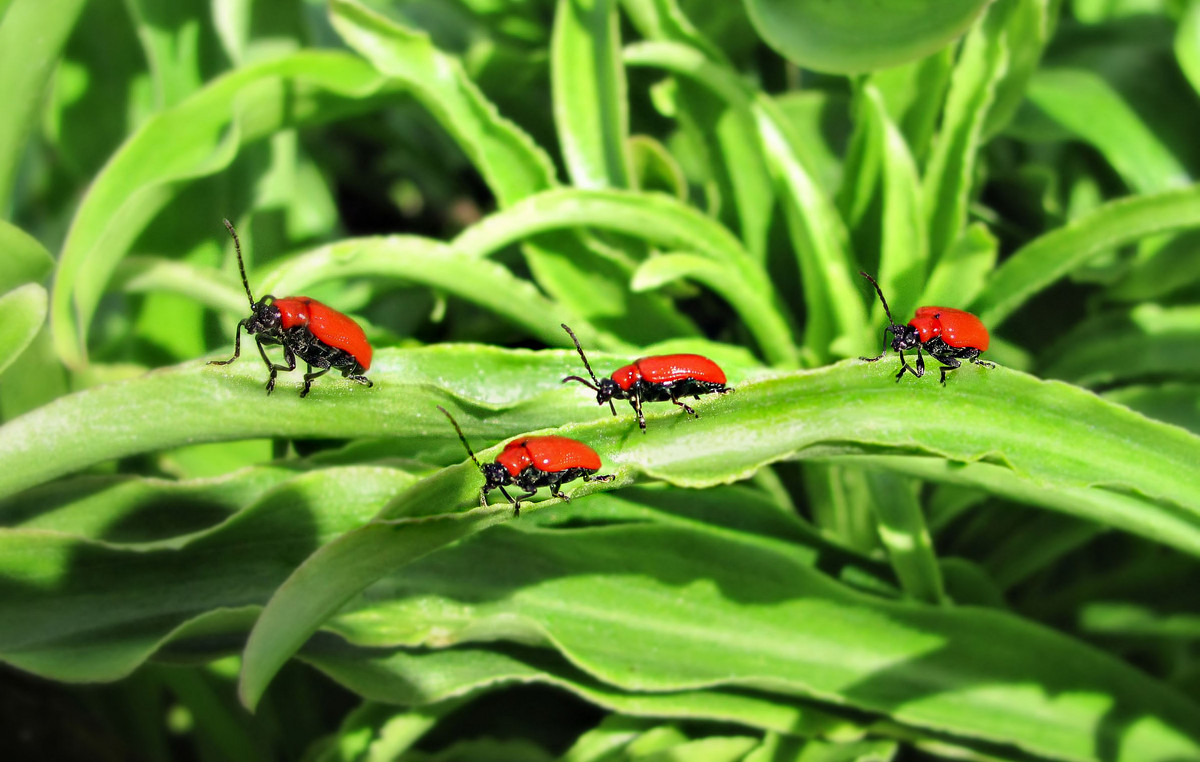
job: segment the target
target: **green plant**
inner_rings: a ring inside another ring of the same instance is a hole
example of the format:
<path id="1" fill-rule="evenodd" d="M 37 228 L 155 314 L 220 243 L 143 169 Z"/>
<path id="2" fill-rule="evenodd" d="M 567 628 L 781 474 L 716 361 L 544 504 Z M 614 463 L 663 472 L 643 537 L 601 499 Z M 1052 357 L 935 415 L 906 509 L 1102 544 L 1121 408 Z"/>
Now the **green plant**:
<path id="1" fill-rule="evenodd" d="M 63 720 L 9 719 L 49 745 L 92 735 L 157 758 L 245 759 L 865 760 L 903 758 L 1200 760 L 1195 556 L 1200 555 L 1200 354 L 1200 198 L 1194 130 L 1200 74 L 1200 2 L 1010 0 L 707 4 L 682 0 L 481 0 L 254 4 L 96 0 L 92 3 L 0 2 L 0 76 L 11 107 L 0 119 L 0 296 L 0 624 L 1 691 L 65 697 L 86 709 Z M 370 390 L 328 376 L 302 401 L 287 375 L 269 398 L 255 356 L 216 369 L 246 304 L 220 219 L 228 215 L 242 231 L 255 294 L 307 294 L 360 317 L 377 349 Z M 487 460 L 508 436 L 551 429 L 594 445 L 616 482 L 570 486 L 573 502 L 475 508 L 480 479 L 436 405 L 450 407 Z M 561 322 L 577 330 L 598 371 L 645 353 L 698 350 L 720 361 L 737 393 L 698 402 L 698 421 L 659 405 L 644 437 L 626 409 L 616 419 L 563 377 L 582 370 Z M 898 319 L 931 302 L 973 309 L 992 329 L 995 367 L 894 384 L 895 358 L 870 366 L 855 358 L 879 351 L 883 312 L 857 270 L 876 273 Z"/>

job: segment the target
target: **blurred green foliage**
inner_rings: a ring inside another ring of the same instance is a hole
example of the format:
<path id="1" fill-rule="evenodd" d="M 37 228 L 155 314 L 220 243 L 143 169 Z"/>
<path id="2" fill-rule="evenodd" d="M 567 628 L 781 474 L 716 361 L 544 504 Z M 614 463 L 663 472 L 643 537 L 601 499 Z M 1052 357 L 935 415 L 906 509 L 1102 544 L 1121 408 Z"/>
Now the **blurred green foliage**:
<path id="1" fill-rule="evenodd" d="M 1200 760 L 1200 479 L 1200 146 L 1200 3 L 1195 0 L 792 0 L 329 0 L 0 0 L 0 662 L 0 755 L 6 759 L 553 760 Z M 271 397 L 255 353 L 215 369 L 247 307 L 222 217 L 238 224 L 254 294 L 309 295 L 359 319 L 376 349 L 370 390 L 328 375 L 301 401 L 298 374 L 284 374 Z M 645 353 L 701 352 L 720 362 L 737 393 L 698 401 L 699 420 L 655 404 L 644 436 L 627 409 L 615 417 L 562 377 L 583 371 L 561 323 L 571 324 L 602 373 Z M 482 478 L 435 407 L 451 407 L 484 461 L 518 433 L 557 431 L 593 445 L 615 482 L 569 485 L 572 500 L 475 507 Z M 879 352 L 884 312 L 859 270 L 876 274 L 899 320 L 926 303 L 974 310 L 990 326 L 995 367 L 895 382 L 896 357 L 869 366 L 855 358 Z"/>

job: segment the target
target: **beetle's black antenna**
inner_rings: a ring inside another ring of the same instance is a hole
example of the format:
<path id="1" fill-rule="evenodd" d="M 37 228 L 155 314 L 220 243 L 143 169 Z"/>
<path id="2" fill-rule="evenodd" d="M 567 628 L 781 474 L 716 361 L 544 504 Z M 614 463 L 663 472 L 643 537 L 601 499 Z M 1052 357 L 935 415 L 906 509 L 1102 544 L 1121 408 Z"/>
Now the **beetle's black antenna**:
<path id="1" fill-rule="evenodd" d="M 859 274 L 868 280 L 874 287 L 877 292 L 882 303 L 890 325 L 896 326 L 896 324 L 890 312 L 890 310 L 885 298 L 879 285 L 875 279 L 864 271 L 859 271 Z"/>
<path id="2" fill-rule="evenodd" d="M 579 355 L 594 383 L 590 384 L 587 380 L 577 376 L 569 376 L 564 378 L 563 382 L 574 380 L 580 382 L 599 393 L 599 382 L 589 363 L 577 337 L 573 331 L 564 323 L 560 325 L 569 335 L 572 339 Z M 615 406 L 611 398 L 608 401 L 614 417 L 616 415 Z"/>
<path id="3" fill-rule="evenodd" d="M 457 433 L 460 440 L 467 451 L 471 459 L 480 471 L 483 471 L 482 467 L 476 457 L 459 425 L 450 413 L 443 407 L 439 405 L 437 407 L 450 421 Z"/>
<path id="4" fill-rule="evenodd" d="M 227 219 L 223 219 L 224 224 L 228 230 L 232 237 L 234 242 L 242 281 L 252 309 L 253 309 L 256 303 L 249 287 L 245 269 L 238 235 L 232 223 Z"/>

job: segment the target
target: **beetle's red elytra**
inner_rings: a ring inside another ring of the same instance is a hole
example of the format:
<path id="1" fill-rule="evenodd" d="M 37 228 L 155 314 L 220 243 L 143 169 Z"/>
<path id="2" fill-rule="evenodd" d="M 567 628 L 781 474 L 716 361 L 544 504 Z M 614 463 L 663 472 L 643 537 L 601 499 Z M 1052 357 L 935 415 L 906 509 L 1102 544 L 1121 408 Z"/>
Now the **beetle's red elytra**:
<path id="1" fill-rule="evenodd" d="M 693 417 L 699 417 L 695 410 L 679 400 L 687 395 L 697 399 L 704 394 L 725 394 L 734 390 L 727 387 L 727 378 L 722 369 L 711 359 L 698 354 L 678 354 L 644 357 L 618 369 L 608 378 L 598 379 L 593 371 L 576 335 L 565 323 L 561 325 L 571 338 L 592 381 L 576 376 L 565 377 L 562 382 L 577 381 L 596 392 L 597 405 L 609 404 L 615 417 L 614 399 L 627 399 L 631 404 L 642 432 L 646 434 L 646 423 L 642 403 L 668 400 Z"/>
<path id="2" fill-rule="evenodd" d="M 570 438 L 554 435 L 521 437 L 507 443 L 493 463 L 480 464 L 457 422 L 447 410 L 439 405 L 438 409 L 448 418 L 471 459 L 484 476 L 485 481 L 480 493 L 480 506 L 486 505 L 488 492 L 497 488 L 513 506 L 515 516 L 520 516 L 520 502 L 534 496 L 540 487 L 549 487 L 552 496 L 569 501 L 569 496 L 561 491 L 561 485 L 574 480 L 605 482 L 613 480 L 613 475 L 594 475 L 603 467 L 599 455 L 586 444 Z M 515 484 L 525 493 L 513 498 L 504 487 Z"/>
<path id="3" fill-rule="evenodd" d="M 268 295 L 256 302 L 249 287 L 237 231 L 229 220 L 223 220 L 234 242 L 241 277 L 251 308 L 251 316 L 240 321 L 235 332 L 235 352 L 229 360 L 211 361 L 211 365 L 225 365 L 239 359 L 241 329 L 254 336 L 259 352 L 270 373 L 266 388 L 268 395 L 273 391 L 278 371 L 295 370 L 297 356 L 307 364 L 300 397 L 308 396 L 313 380 L 332 370 L 339 370 L 344 377 L 369 387 L 374 384 L 363 375 L 371 366 L 372 348 L 360 326 L 352 319 L 318 301 L 303 296 L 278 298 Z M 285 365 L 277 365 L 268 358 L 264 345 L 283 345 Z"/>
<path id="4" fill-rule="evenodd" d="M 894 320 L 880 286 L 872 276 L 860 270 L 861 275 L 873 285 L 882 303 L 889 322 L 888 331 L 894 335 L 890 346 L 900 355 L 901 369 L 895 377 L 898 382 L 907 372 L 918 378 L 924 376 L 925 368 L 922 349 L 940 362 L 940 383 L 945 386 L 947 373 L 960 367 L 963 360 L 992 369 L 995 364 L 979 359 L 980 354 L 987 349 L 990 343 L 989 333 L 979 318 L 968 312 L 953 308 L 934 306 L 924 306 L 917 309 L 912 320 L 906 325 L 899 325 Z M 903 351 L 916 348 L 917 357 L 915 368 L 907 364 Z M 883 358 L 882 354 L 877 357 L 861 359 L 871 363 Z"/>

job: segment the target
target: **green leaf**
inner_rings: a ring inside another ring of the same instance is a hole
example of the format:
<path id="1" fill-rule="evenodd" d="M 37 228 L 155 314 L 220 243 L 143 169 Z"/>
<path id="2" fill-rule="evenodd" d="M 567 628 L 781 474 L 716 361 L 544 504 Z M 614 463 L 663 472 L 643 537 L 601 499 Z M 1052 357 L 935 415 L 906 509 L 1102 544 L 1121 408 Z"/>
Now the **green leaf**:
<path id="1" fill-rule="evenodd" d="M 957 240 L 966 224 L 968 208 L 975 181 L 975 170 L 987 115 L 995 99 L 997 86 L 1008 69 L 1008 48 L 1005 43 L 1005 20 L 1018 0 L 997 0 L 966 38 L 952 75 L 941 122 L 924 175 L 924 208 L 928 218 L 930 258 L 935 265 Z"/>
<path id="2" fill-rule="evenodd" d="M 201 267 L 189 263 L 150 257 L 131 256 L 124 259 L 114 272 L 111 285 L 114 289 L 132 293 L 168 293 L 182 296 L 219 311 L 240 315 L 246 312 L 246 296 L 239 283 L 235 285 L 224 275 L 213 268 Z"/>
<path id="3" fill-rule="evenodd" d="M 4 372 L 13 362 L 17 360 L 34 339 L 45 322 L 48 305 L 48 296 L 46 291 L 39 283 L 29 283 L 0 296 L 0 373 Z"/>
<path id="4" fill-rule="evenodd" d="M 1200 373 L 1200 306 L 1163 307 L 1148 302 L 1128 310 L 1103 314 L 1079 324 L 1046 351 L 1045 374 L 1050 377 L 1065 379 L 1084 386 L 1102 386 L 1121 381 L 1167 377 L 1188 378 Z"/>
<path id="5" fill-rule="evenodd" d="M 1200 486 L 1186 476 L 1200 459 L 1200 438 L 1099 399 L 1084 390 L 1007 370 L 968 367 L 956 372 L 945 389 L 931 379 L 895 384 L 895 360 L 872 364 L 850 361 L 819 370 L 751 381 L 763 373 L 744 367 L 725 367 L 736 393 L 698 402 L 699 420 L 689 420 L 673 409 L 648 410 L 650 434 L 640 437 L 631 415 L 613 418 L 578 389 L 562 387 L 560 379 L 579 370 L 573 351 L 528 352 L 448 345 L 429 349 L 379 352 L 371 372 L 373 390 L 328 378 L 302 400 L 286 380 L 269 399 L 261 389 L 265 372 L 253 357 L 222 369 L 193 363 L 71 395 L 0 427 L 0 495 L 6 495 L 107 459 L 199 442 L 264 437 L 390 437 L 454 445 L 453 433 L 434 407 L 456 398 L 479 412 L 480 419 L 462 417 L 466 432 L 486 442 L 550 426 L 591 444 L 612 467 L 695 488 L 744 479 L 766 464 L 788 458 L 826 455 L 816 445 L 831 444 L 937 456 L 966 464 L 983 460 L 1000 464 L 1024 485 L 1048 489 L 1051 495 L 1064 491 L 1127 492 L 1140 507 L 1134 515 L 1112 514 L 1113 524 L 1200 555 Z M 598 367 L 615 367 L 615 360 L 594 355 Z M 82 432 L 76 422 L 86 418 L 91 424 Z"/>
<path id="6" fill-rule="evenodd" d="M 574 186 L 581 188 L 629 188 L 632 174 L 627 142 L 629 118 L 624 67 L 620 57 L 620 41 L 615 0 L 559 0 L 556 6 L 551 50 L 554 114 L 564 159 Z"/>
<path id="7" fill-rule="evenodd" d="M 1183 186 L 1191 182 L 1188 171 L 1154 133 L 1151 128 L 1102 77 L 1083 69 L 1041 69 L 1030 80 L 1027 96 L 1032 104 L 1075 136 L 1095 147 L 1115 169 L 1132 191 L 1145 194 L 1164 191 Z"/>
<path id="8" fill-rule="evenodd" d="M 916 497 L 915 484 L 892 473 L 879 471 L 867 474 L 873 500 L 872 506 L 876 514 L 879 536 L 906 593 L 923 602 L 936 604 L 945 602 L 945 591 L 929 531 L 926 526 L 921 506 Z"/>
<path id="9" fill-rule="evenodd" d="M 15 181 L 21 165 L 29 135 L 35 125 L 48 83 L 58 64 L 62 49 L 84 6 L 84 0 L 59 0 L 52 2 L 37 0 L 13 0 L 8 8 L 0 7 L 0 92 L 4 93 L 4 108 L 0 123 L 0 219 L 8 217 Z M 0 292 L 7 290 L 0 282 Z"/>
<path id="10" fill-rule="evenodd" d="M 598 680 L 629 691 L 660 692 L 732 685 L 882 714 L 904 727 L 946 734 L 961 743 L 997 742 L 1050 758 L 1090 759 L 1098 742 L 1111 751 L 1111 760 L 1182 760 L 1200 751 L 1200 706 L 1167 685 L 1090 646 L 1009 614 L 973 608 L 940 608 L 876 599 L 847 590 L 793 557 L 786 547 L 770 552 L 740 544 L 739 538 L 653 525 L 625 525 L 560 532 L 523 531 L 501 526 L 413 563 L 369 590 L 331 624 L 354 643 L 365 629 L 372 641 L 437 647 L 504 640 L 550 648 Z M 1108 719 L 1114 712 L 1138 719 L 1117 724 Z M 511 558 L 528 559 L 519 566 L 505 564 Z M 652 652 L 634 644 L 656 643 Z"/>
<path id="11" fill-rule="evenodd" d="M 635 292 L 654 289 L 683 278 L 691 279 L 710 288 L 728 302 L 754 336 L 758 337 L 768 360 L 781 364 L 792 361 L 792 354 L 775 343 L 790 341 L 786 325 L 782 325 L 779 316 L 763 298 L 763 293 L 744 281 L 734 268 L 710 258 L 694 254 L 668 253 L 654 256 L 646 260 L 636 271 L 630 285 Z"/>
<path id="12" fill-rule="evenodd" d="M 388 468 L 358 466 L 298 475 L 273 487 L 251 506 L 221 524 L 182 540 L 130 545 L 83 538 L 46 529 L 22 528 L 0 529 L 0 574 L 5 592 L 0 601 L 0 659 L 27 671 L 60 680 L 79 681 L 113 680 L 125 676 L 169 641 L 243 634 L 253 619 L 253 607 L 262 605 L 279 584 L 317 547 L 367 521 L 390 497 L 414 481 L 408 474 Z M 99 495 L 91 504 L 114 518 L 130 507 L 147 507 L 142 501 L 111 504 Z"/>
<path id="13" fill-rule="evenodd" d="M 357 694 L 372 700 L 404 705 L 423 705 L 505 684 L 541 683 L 563 688 L 594 704 L 630 716 L 738 723 L 750 727 L 804 735 L 826 734 L 846 729 L 852 723 L 800 701 L 786 700 L 756 692 L 715 689 L 664 693 L 640 693 L 624 691 L 598 681 L 559 658 L 540 649 L 514 647 L 482 648 L 458 648 L 420 652 L 332 647 L 313 644 L 299 656 Z"/>
<path id="14" fill-rule="evenodd" d="M 330 0 L 330 12 L 333 26 L 347 43 L 361 54 L 380 72 L 405 86 L 454 138 L 484 178 L 502 206 L 507 206 L 520 199 L 556 185 L 552 160 L 520 128 L 499 114 L 466 75 L 459 60 L 438 50 L 427 35 L 406 29 L 353 0 Z"/>
<path id="15" fill-rule="evenodd" d="M 47 250 L 35 239 L 16 226 L 0 220 L 0 251 L 4 251 L 4 256 L 0 258 L 0 295 L 26 283 L 41 283 L 53 269 L 54 260 Z"/>
<path id="16" fill-rule="evenodd" d="M 1186 189 L 1127 198 L 1107 203 L 1028 243 L 1010 257 L 991 275 L 983 292 L 973 303 L 972 309 L 988 326 L 995 327 L 1006 319 L 1032 296 L 1100 253 L 1135 242 L 1154 234 L 1191 229 L 1200 226 L 1200 186 L 1192 186 Z"/>
<path id="17" fill-rule="evenodd" d="M 847 74 L 879 69 L 924 57 L 956 39 L 987 5 L 987 0 L 843 0 L 833 3 L 810 0 L 744 0 L 756 30 L 771 47 L 799 66 L 832 73 Z"/>
<path id="18" fill-rule="evenodd" d="M 544 232 L 582 227 L 621 233 L 643 239 L 668 250 L 691 252 L 708 259 L 726 272 L 739 291 L 756 294 L 757 299 L 750 314 L 742 315 L 768 361 L 781 366 L 796 365 L 796 356 L 789 330 L 781 315 L 773 287 L 766 273 L 725 227 L 693 208 L 667 195 L 608 190 L 592 191 L 564 189 L 544 192 L 488 217 L 458 236 L 451 244 L 455 250 L 477 257 L 487 256 L 508 245 Z"/>
<path id="19" fill-rule="evenodd" d="M 565 321 L 571 321 L 576 332 L 587 339 L 595 333 L 593 328 L 576 320 L 559 305 L 543 296 L 532 284 L 515 276 L 500 264 L 479 259 L 434 240 L 413 236 L 384 237 L 349 239 L 291 258 L 265 276 L 257 293 L 301 293 L 330 279 L 352 277 L 395 278 L 431 287 L 487 309 L 547 344 L 571 346 L 570 339 L 560 326 Z"/>
<path id="20" fill-rule="evenodd" d="M 334 614 L 346 600 L 371 582 L 440 548 L 512 517 L 512 510 L 505 505 L 453 514 L 426 516 L 415 519 L 378 520 L 344 535 L 320 550 L 304 562 L 274 594 L 256 623 L 246 644 L 239 694 L 247 708 L 254 709 L 273 676 L 327 618 Z M 443 475 L 465 470 L 467 466 L 459 466 L 423 482 L 416 490 L 422 500 L 433 500 L 449 506 L 466 501 L 463 492 L 473 493 L 475 489 L 463 490 L 465 479 L 449 480 Z"/>
<path id="21" fill-rule="evenodd" d="M 954 304 L 968 304 L 982 292 L 995 267 L 999 249 L 999 240 L 981 223 L 970 224 L 957 241 L 937 262 L 925 285 L 922 295 L 917 301 L 921 304 L 945 305 Z"/>
<path id="22" fill-rule="evenodd" d="M 779 107 L 764 95 L 754 98 L 746 92 L 734 74 L 705 59 L 699 51 L 682 44 L 671 42 L 652 42 L 630 46 L 626 51 L 626 60 L 630 65 L 657 66 L 694 79 L 734 104 L 750 110 L 754 117 L 767 159 L 774 175 L 786 190 L 791 203 L 786 208 L 806 301 L 805 349 L 814 361 L 867 351 L 866 314 L 855 286 L 846 230 L 833 205 L 799 158 L 798 137 L 793 135 Z"/>
<path id="23" fill-rule="evenodd" d="M 1146 502 L 1137 495 L 1127 495 L 1118 490 L 1063 486 L 1026 480 L 1007 467 L 984 462 L 960 463 L 936 458 L 893 455 L 856 455 L 819 458 L 836 464 L 878 466 L 926 480 L 981 489 L 990 494 L 1017 502 L 1046 508 L 1094 521 L 1098 524 L 1126 530 L 1193 554 L 1197 553 L 1194 518 L 1190 513 L 1167 506 L 1150 516 L 1145 513 Z"/>
<path id="24" fill-rule="evenodd" d="M 927 237 L 916 165 L 900 132 L 890 119 L 879 91 L 869 83 L 862 88 L 860 114 L 872 127 L 870 134 L 880 159 L 881 189 L 883 209 L 880 227 L 880 262 L 877 277 L 886 294 L 894 295 L 891 306 L 897 314 L 906 315 L 916 306 L 915 297 L 924 281 L 928 265 Z M 877 303 L 873 311 L 873 323 L 878 326 L 885 324 L 882 303 Z"/>
<path id="25" fill-rule="evenodd" d="M 286 127 L 325 121 L 372 109 L 385 83 L 374 70 L 359 59 L 343 53 L 310 51 L 239 69 L 215 81 L 171 109 L 159 113 L 140 127 L 111 159 L 84 196 L 61 253 L 51 304 L 51 326 L 57 352 L 69 365 L 82 365 L 86 359 L 85 337 L 97 305 L 118 263 L 153 217 L 188 183 L 227 168 L 241 145 L 253 142 Z"/>
<path id="26" fill-rule="evenodd" d="M 529 196 L 557 185 L 553 163 L 545 152 L 516 125 L 502 116 L 467 76 L 459 59 L 437 50 L 426 35 L 406 29 L 351 0 L 334 0 L 331 4 L 332 23 L 348 44 L 365 56 L 379 71 L 404 84 L 455 140 L 483 176 L 502 207 L 508 207 Z M 685 333 L 695 333 L 694 327 L 664 300 L 656 296 L 630 297 L 626 289 L 630 270 L 604 258 L 579 242 L 573 232 L 561 231 L 526 245 L 526 257 L 538 283 L 558 302 L 605 331 L 605 346 L 615 348 Z M 609 333 L 629 339 L 609 341 Z"/>
<path id="27" fill-rule="evenodd" d="M 1174 41 L 1175 54 L 1181 69 L 1197 94 L 1200 94 L 1200 3 L 1195 0 L 1189 0 L 1179 24 Z"/>

